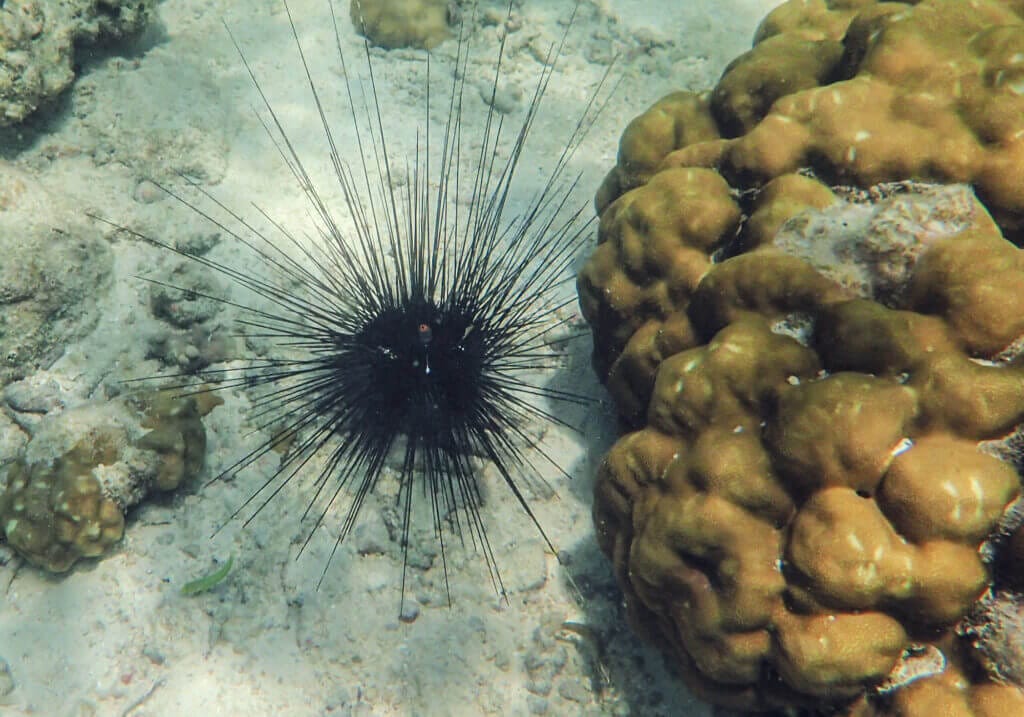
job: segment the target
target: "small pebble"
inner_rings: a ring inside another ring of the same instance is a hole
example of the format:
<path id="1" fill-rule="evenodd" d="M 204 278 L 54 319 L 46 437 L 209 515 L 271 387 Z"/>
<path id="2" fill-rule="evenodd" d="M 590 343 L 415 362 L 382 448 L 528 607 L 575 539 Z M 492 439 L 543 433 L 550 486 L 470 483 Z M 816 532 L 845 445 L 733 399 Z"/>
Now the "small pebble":
<path id="1" fill-rule="evenodd" d="M 588 704 L 591 700 L 591 693 L 579 680 L 565 679 L 560 682 L 558 688 L 558 692 L 561 697 L 570 701 L 582 704 Z"/>
<path id="2" fill-rule="evenodd" d="M 473 632 L 479 633 L 480 638 L 485 641 L 487 632 L 484 620 L 478 615 L 471 615 L 466 618 L 465 622 L 468 629 Z"/>
<path id="3" fill-rule="evenodd" d="M 479 87 L 480 96 L 485 103 L 491 105 L 496 112 L 503 114 L 509 114 L 516 109 L 522 97 L 522 89 L 513 84 L 503 84 L 495 89 L 490 83 L 481 83 Z"/>
<path id="4" fill-rule="evenodd" d="M 549 710 L 549 701 L 545 698 L 534 695 L 528 695 L 527 697 L 528 707 L 531 715 L 546 715 Z"/>
<path id="5" fill-rule="evenodd" d="M 377 554 L 384 554 L 390 542 L 389 535 L 385 524 L 379 513 L 369 513 L 353 532 L 352 539 L 354 548 L 360 555 Z"/>
<path id="6" fill-rule="evenodd" d="M 136 186 L 133 192 L 133 200 L 142 204 L 151 204 L 164 198 L 167 194 L 150 180 L 142 180 Z"/>
<path id="7" fill-rule="evenodd" d="M 201 233 L 194 233 L 188 234 L 175 240 L 174 244 L 175 248 L 187 254 L 198 256 L 204 255 L 220 242 L 221 236 L 219 232 L 205 232 Z"/>
<path id="8" fill-rule="evenodd" d="M 21 412 L 45 414 L 63 405 L 61 386 L 55 380 L 37 376 L 32 377 L 8 384 L 4 389 L 3 396 L 7 403 L 15 410 Z"/>
<path id="9" fill-rule="evenodd" d="M 410 601 L 403 605 L 399 618 L 401 622 L 409 624 L 415 621 L 420 613 L 420 609 L 418 604 Z"/>
<path id="10" fill-rule="evenodd" d="M 165 661 L 165 656 L 154 646 L 148 645 L 142 649 L 142 654 L 150 660 L 154 665 L 163 665 Z"/>
<path id="11" fill-rule="evenodd" d="M 431 568 L 434 562 L 436 555 L 436 549 L 431 545 L 418 544 L 409 547 L 407 566 L 425 571 Z"/>

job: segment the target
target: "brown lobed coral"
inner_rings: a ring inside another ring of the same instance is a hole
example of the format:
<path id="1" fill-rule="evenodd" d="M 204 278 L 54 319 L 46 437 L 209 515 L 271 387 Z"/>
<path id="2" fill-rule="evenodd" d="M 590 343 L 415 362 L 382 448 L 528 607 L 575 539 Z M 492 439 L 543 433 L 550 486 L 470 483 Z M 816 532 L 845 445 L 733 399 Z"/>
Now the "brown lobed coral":
<path id="1" fill-rule="evenodd" d="M 790 0 L 769 14 L 758 30 L 753 49 L 731 63 L 713 92 L 703 95 L 680 92 L 664 98 L 630 123 L 622 138 L 618 162 L 598 196 L 599 211 L 623 192 L 645 183 L 655 172 L 670 166 L 716 167 L 735 187 L 759 183 L 810 166 L 827 183 L 866 186 L 908 178 L 971 183 L 1009 238 L 1020 244 L 1024 223 L 1024 9 L 1019 0 L 927 0 L 918 3 L 876 2 L 872 0 Z"/>
<path id="2" fill-rule="evenodd" d="M 1019 517 L 1020 477 L 1005 456 L 1024 419 L 1024 257 L 1017 246 L 1024 212 L 1024 93 L 1016 67 L 1024 68 L 1024 7 L 1018 2 L 803 2 L 785 3 L 763 21 L 754 50 L 733 62 L 712 94 L 670 94 L 631 123 L 623 136 L 618 164 L 598 193 L 599 243 L 578 277 L 581 307 L 595 334 L 595 361 L 630 431 L 611 449 L 599 472 L 594 512 L 600 546 L 612 558 L 633 624 L 675 656 L 691 686 L 713 701 L 751 710 L 800 705 L 850 715 L 1024 715 L 1024 692 L 991 670 L 972 640 L 998 565 L 987 557 L 1003 544 L 997 535 Z M 964 185 L 920 185 L 906 179 L 973 183 L 981 202 Z M 986 634 L 985 645 L 1020 644 Z"/>
<path id="3" fill-rule="evenodd" d="M 22 454 L 0 470 L 0 532 L 17 552 L 32 563 L 52 572 L 66 572 L 80 557 L 97 557 L 108 552 L 123 537 L 125 510 L 139 503 L 149 491 L 171 491 L 198 474 L 202 467 L 207 443 L 202 417 L 221 401 L 215 397 L 172 398 L 165 393 L 87 405 L 48 417 L 37 426 Z"/>
<path id="4" fill-rule="evenodd" d="M 431 49 L 449 37 L 449 0 L 351 0 L 350 16 L 356 30 L 374 44 L 389 49 L 409 47 Z"/>

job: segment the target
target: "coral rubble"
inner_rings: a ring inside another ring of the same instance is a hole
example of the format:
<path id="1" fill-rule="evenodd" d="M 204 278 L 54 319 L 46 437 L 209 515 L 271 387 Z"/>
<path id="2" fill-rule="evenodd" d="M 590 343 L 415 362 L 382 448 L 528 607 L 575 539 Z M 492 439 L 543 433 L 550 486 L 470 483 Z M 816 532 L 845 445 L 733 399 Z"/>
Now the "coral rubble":
<path id="1" fill-rule="evenodd" d="M 65 0 L 61 2 L 41 2 L 37 0 L 8 0 L 0 4 L 0 127 L 20 123 L 40 107 L 55 98 L 74 81 L 74 57 L 76 46 L 113 42 L 141 33 L 154 14 L 154 0 Z"/>

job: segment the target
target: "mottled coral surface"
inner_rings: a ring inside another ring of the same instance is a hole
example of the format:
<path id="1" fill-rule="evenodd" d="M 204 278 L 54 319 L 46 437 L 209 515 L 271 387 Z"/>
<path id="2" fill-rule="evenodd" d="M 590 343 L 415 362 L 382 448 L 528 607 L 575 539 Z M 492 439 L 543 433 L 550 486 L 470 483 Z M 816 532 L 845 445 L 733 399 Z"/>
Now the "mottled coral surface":
<path id="1" fill-rule="evenodd" d="M 1024 9 L 1019 2 L 931 0 L 915 3 L 787 2 L 764 19 L 753 49 L 732 64 L 710 94 L 674 93 L 632 121 L 622 138 L 618 163 L 598 193 L 599 242 L 579 276 L 580 303 L 595 333 L 595 362 L 629 431 L 612 447 L 599 472 L 594 512 L 600 545 L 613 561 L 635 627 L 668 650 L 691 685 L 712 701 L 748 709 L 794 706 L 853 715 L 1024 715 L 1024 691 L 986 667 L 977 628 L 980 600 L 1000 585 L 1002 536 L 1018 522 L 1020 479 L 1012 459 L 1024 419 L 1024 257 L 1018 247 L 1024 216 Z"/>

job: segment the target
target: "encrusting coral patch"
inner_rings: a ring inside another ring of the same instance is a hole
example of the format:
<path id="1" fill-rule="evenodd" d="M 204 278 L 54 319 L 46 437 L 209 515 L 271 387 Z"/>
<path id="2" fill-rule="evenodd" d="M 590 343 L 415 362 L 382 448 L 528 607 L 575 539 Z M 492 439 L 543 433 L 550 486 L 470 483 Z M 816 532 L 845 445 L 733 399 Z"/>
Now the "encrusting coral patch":
<path id="1" fill-rule="evenodd" d="M 389 49 L 409 47 L 431 49 L 449 37 L 449 0 L 350 0 L 350 16 L 356 30 L 374 44 Z"/>
<path id="2" fill-rule="evenodd" d="M 10 546 L 32 563 L 53 572 L 65 572 L 81 557 L 97 557 L 110 551 L 123 535 L 126 510 L 142 501 L 150 491 L 170 492 L 199 474 L 205 458 L 206 436 L 201 418 L 222 401 L 211 393 L 201 397 L 175 398 L 160 393 L 85 405 L 42 419 L 21 454 L 0 475 L 0 531 Z"/>

